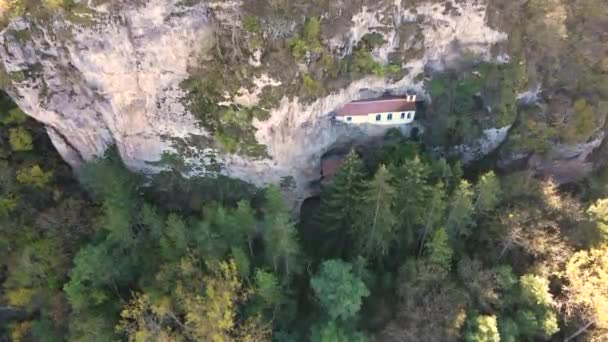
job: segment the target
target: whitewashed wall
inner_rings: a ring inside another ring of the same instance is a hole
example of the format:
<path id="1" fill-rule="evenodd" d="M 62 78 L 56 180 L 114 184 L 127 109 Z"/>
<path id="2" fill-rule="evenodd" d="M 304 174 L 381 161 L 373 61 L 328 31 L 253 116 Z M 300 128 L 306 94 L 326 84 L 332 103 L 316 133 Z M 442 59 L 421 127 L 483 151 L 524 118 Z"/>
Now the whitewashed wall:
<path id="1" fill-rule="evenodd" d="M 336 120 L 349 123 L 356 124 L 361 124 L 368 123 L 366 124 L 389 125 L 404 124 L 408 124 L 414 121 L 415 115 L 415 111 L 407 111 L 403 112 L 395 112 L 372 113 L 365 115 L 343 116 L 337 116 Z M 382 116 L 380 121 L 375 120 L 377 115 Z M 388 115 L 392 113 L 392 120 L 388 120 Z M 404 117 L 405 118 L 401 119 L 401 114 L 404 113 Z M 347 118 L 351 118 L 350 122 Z"/>

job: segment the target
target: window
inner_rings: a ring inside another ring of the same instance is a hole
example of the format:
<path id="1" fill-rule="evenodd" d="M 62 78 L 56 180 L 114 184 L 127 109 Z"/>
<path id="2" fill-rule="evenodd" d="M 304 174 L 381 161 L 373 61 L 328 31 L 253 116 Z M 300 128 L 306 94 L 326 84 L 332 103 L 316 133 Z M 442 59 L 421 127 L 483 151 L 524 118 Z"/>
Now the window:
<path id="1" fill-rule="evenodd" d="M 412 114 L 410 111 L 407 115 L 407 119 L 411 119 Z"/>
<path id="2" fill-rule="evenodd" d="M 377 114 L 376 117 L 376 121 L 381 121 L 381 114 Z"/>
<path id="3" fill-rule="evenodd" d="M 391 113 L 390 112 L 387 116 L 387 120 L 390 120 L 388 121 L 392 120 L 392 118 L 393 114 Z"/>
<path id="4" fill-rule="evenodd" d="M 352 121 L 352 117 L 348 116 L 350 117 L 348 117 L 345 119 L 349 122 Z"/>
<path id="5" fill-rule="evenodd" d="M 405 119 L 405 113 L 401 113 L 401 114 L 400 118 L 403 119 Z"/>

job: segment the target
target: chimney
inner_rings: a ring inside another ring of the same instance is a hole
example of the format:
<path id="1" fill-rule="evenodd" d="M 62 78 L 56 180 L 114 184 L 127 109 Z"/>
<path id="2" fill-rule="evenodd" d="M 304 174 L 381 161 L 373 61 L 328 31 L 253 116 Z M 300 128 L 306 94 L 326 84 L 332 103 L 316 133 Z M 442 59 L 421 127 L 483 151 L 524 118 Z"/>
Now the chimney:
<path id="1" fill-rule="evenodd" d="M 416 95 L 407 95 L 406 101 L 407 100 L 409 102 L 416 102 Z"/>

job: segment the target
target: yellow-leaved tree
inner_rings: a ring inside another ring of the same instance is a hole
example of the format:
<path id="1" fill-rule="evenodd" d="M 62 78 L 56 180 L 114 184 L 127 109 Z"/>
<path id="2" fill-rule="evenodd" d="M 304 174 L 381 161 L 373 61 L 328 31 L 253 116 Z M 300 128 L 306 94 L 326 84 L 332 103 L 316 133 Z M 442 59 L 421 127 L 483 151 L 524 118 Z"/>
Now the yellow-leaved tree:
<path id="1" fill-rule="evenodd" d="M 175 291 L 165 296 L 136 294 L 123 309 L 117 331 L 124 333 L 129 341 L 179 341 L 188 340 L 218 342 L 238 341 L 259 342 L 270 340 L 270 326 L 256 317 L 243 319 L 238 314 L 240 305 L 244 304 L 254 291 L 242 283 L 234 260 L 225 261 L 208 265 L 206 272 L 197 258 L 190 256 L 183 259 L 175 265 L 179 269 L 173 274 L 177 277 Z"/>
<path id="2" fill-rule="evenodd" d="M 565 304 L 566 310 L 574 314 L 581 322 L 581 327 L 567 338 L 566 342 L 584 333 L 588 335 L 586 340 L 593 341 L 605 341 L 606 336 L 608 336 L 608 243 L 601 246 L 587 251 L 585 250 L 575 253 L 569 261 L 565 271 L 567 300 Z"/>

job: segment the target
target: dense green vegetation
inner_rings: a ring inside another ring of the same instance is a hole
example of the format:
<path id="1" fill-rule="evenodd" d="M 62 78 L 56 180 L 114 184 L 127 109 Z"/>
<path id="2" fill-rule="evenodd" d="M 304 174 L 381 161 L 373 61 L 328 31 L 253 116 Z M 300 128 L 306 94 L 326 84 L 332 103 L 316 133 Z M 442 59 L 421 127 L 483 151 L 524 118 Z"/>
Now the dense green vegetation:
<path id="1" fill-rule="evenodd" d="M 426 87 L 429 91 L 433 101 L 428 110 L 430 127 L 428 136 L 432 144 L 451 146 L 456 144 L 469 143 L 480 136 L 482 129 L 493 127 L 502 127 L 514 124 L 518 114 L 518 109 L 516 95 L 525 89 L 527 77 L 524 65 L 516 60 L 507 64 L 501 65 L 486 63 L 476 64 L 458 72 L 448 72 L 436 75 L 426 82 Z"/>
<path id="2" fill-rule="evenodd" d="M 114 148 L 104 157 L 84 165 L 75 176 L 54 151 L 42 127 L 24 116 L 4 95 L 0 101 L 0 340 L 21 341 L 270 341 L 348 342 L 353 341 L 605 341 L 608 334 L 608 170 L 601 166 L 586 180 L 560 189 L 551 179 L 536 178 L 530 171 L 502 173 L 492 168 L 470 167 L 465 171 L 457 161 L 442 159 L 429 152 L 429 148 L 473 142 L 485 128 L 514 125 L 504 149 L 511 152 L 548 153 L 556 142 L 571 145 L 589 140 L 606 119 L 608 59 L 601 38 L 608 14 L 604 0 L 531 0 L 527 2 L 488 0 L 491 11 L 505 16 L 494 23 L 509 33 L 510 62 L 499 65 L 467 60 L 458 68 L 422 76 L 433 101 L 426 109 L 424 144 L 393 136 L 385 147 L 350 152 L 332 182 L 323 186 L 319 199 L 307 201 L 299 220 L 290 211 L 280 189 L 290 188 L 293 178 L 262 190 L 225 176 L 184 178 L 187 168 L 177 155 L 167 156 L 168 169 L 155 176 L 135 174 L 126 168 Z M 182 85 L 189 95 L 184 99 L 214 139 L 199 140 L 224 152 L 256 157 L 266 157 L 266 147 L 255 142 L 253 120 L 264 120 L 284 96 L 310 102 L 368 74 L 398 78 L 404 71 L 398 66 L 421 51 L 400 51 L 385 65 L 374 60 L 371 53 L 386 39 L 379 33 L 366 34 L 347 56 L 336 57 L 325 43 L 333 21 L 321 19 L 347 16 L 326 0 L 250 0 L 243 5 L 242 27 L 219 27 L 200 64 Z M 43 19 L 53 13 L 75 13 L 75 1 L 10 1 L 10 17 L 26 12 Z M 283 83 L 281 87 L 264 87 L 257 106 L 249 107 L 233 101 L 241 91 L 253 89 L 255 77 L 269 72 Z M 541 104 L 517 105 L 517 94 L 536 84 L 543 84 Z M 261 50 L 260 67 L 248 63 Z M 31 32 L 18 32 L 20 39 L 27 40 Z M 297 25 L 284 25 L 287 17 Z"/>
<path id="3" fill-rule="evenodd" d="M 497 19 L 503 31 L 509 33 L 508 52 L 524 65 L 529 85 L 541 85 L 542 93 L 539 94 L 542 105 L 529 107 L 519 112 L 519 119 L 507 147 L 515 151 L 547 153 L 553 144 L 558 143 L 570 145 L 587 141 L 604 125 L 607 113 L 605 103 L 608 99 L 608 79 L 606 75 L 606 52 L 603 44 L 594 37 L 604 34 L 602 29 L 608 22 L 608 8 L 603 0 L 562 1 L 558 0 L 530 0 L 523 7 L 513 2 L 489 1 L 491 7 L 487 12 L 502 17 Z"/>
<path id="4" fill-rule="evenodd" d="M 86 240 L 96 231 L 97 208 L 71 176 L 71 170 L 60 158 L 48 139 L 42 126 L 27 118 L 3 93 L 0 97 L 0 198 L 0 281 L 2 285 L 0 293 L 0 334 L 3 340 L 8 333 L 16 341 L 27 339 L 42 340 L 58 340 L 66 332 L 70 308 L 62 288 L 67 279 L 72 260 Z"/>
<path id="5" fill-rule="evenodd" d="M 177 165 L 148 181 L 126 169 L 115 150 L 109 150 L 106 157 L 85 165 L 79 172 L 80 183 L 87 195 L 68 177 L 69 172 L 54 154 L 43 154 L 50 147 L 38 127 L 5 101 L 2 114 L 4 179 L 2 197 L 0 314 L 4 323 L 1 333 L 15 341 L 40 340 L 95 340 L 316 341 L 417 340 L 420 335 L 432 340 L 495 341 L 558 340 L 582 330 L 580 336 L 600 341 L 608 331 L 606 319 L 608 257 L 608 201 L 600 190 L 574 195 L 559 191 L 553 183 L 532 178 L 527 172 L 500 176 L 491 171 L 464 174 L 459 164 L 431 157 L 421 145 L 403 140 L 362 156 L 351 150 L 331 184 L 324 187 L 318 204 L 308 208 L 301 221 L 294 220 L 277 186 L 261 190 L 227 178 L 184 179 Z M 31 149 L 11 149 L 10 131 L 17 129 L 31 135 Z"/>

